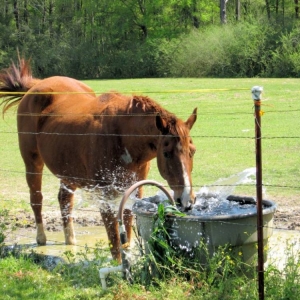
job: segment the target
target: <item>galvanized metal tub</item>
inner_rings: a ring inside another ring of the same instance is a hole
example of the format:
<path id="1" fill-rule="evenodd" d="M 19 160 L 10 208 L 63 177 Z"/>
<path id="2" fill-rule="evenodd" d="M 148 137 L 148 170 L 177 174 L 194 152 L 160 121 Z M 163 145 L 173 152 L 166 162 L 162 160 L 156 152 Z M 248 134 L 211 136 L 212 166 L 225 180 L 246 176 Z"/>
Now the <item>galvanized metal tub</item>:
<path id="1" fill-rule="evenodd" d="M 170 243 L 176 248 L 184 251 L 180 251 L 189 255 L 198 255 L 201 262 L 205 263 L 207 259 L 207 254 L 196 251 L 202 243 L 206 244 L 209 256 L 213 255 L 219 246 L 230 245 L 233 254 L 239 256 L 244 263 L 252 265 L 257 261 L 257 212 L 254 213 L 229 215 L 201 216 L 194 216 L 190 215 L 182 217 L 173 216 L 171 215 L 166 217 L 166 227 L 170 237 Z M 154 227 L 156 212 L 148 212 L 136 210 L 135 212 L 138 232 L 145 244 L 147 251 L 148 243 Z M 265 249 L 264 254 L 264 259 L 266 262 L 268 239 L 273 235 L 273 217 L 276 210 L 276 206 L 274 202 L 267 200 L 263 200 L 263 240 Z M 231 195 L 226 200 L 238 202 L 240 205 L 247 204 L 255 204 L 255 200 L 250 197 L 243 197 Z"/>

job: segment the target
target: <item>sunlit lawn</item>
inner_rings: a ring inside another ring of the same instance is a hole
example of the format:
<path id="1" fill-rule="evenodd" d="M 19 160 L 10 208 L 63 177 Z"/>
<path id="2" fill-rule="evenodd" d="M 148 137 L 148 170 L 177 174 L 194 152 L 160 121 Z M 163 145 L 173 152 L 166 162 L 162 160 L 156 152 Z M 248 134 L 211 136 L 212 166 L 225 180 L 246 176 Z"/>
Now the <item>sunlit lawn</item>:
<path id="1" fill-rule="evenodd" d="M 205 185 L 210 185 L 220 178 L 225 178 L 251 167 L 255 167 L 255 151 L 253 105 L 250 89 L 256 84 L 264 87 L 262 108 L 265 113 L 262 117 L 263 178 L 268 198 L 292 205 L 299 205 L 300 187 L 299 181 L 300 173 L 300 127 L 299 116 L 300 109 L 298 79 L 133 79 L 131 80 L 91 80 L 86 82 L 98 93 L 114 90 L 124 93 L 134 93 L 147 95 L 156 100 L 164 107 L 183 119 L 187 119 L 194 107 L 198 107 L 198 119 L 192 131 L 192 137 L 197 149 L 194 161 L 193 181 L 196 190 Z M 67 267 L 62 273 L 48 272 L 29 262 L 12 259 L 1 260 L 0 269 L 2 285 L 0 289 L 3 299 L 98 299 L 122 299 L 135 297 L 135 299 L 181 299 L 186 296 L 192 299 L 199 299 L 200 295 L 207 295 L 202 299 L 218 299 L 219 294 L 232 295 L 233 299 L 257 299 L 256 279 L 243 281 L 239 278 L 233 278 L 232 284 L 210 288 L 206 281 L 195 287 L 192 283 L 177 279 L 167 282 L 160 282 L 160 286 L 148 291 L 139 286 L 131 286 L 119 281 L 106 293 L 101 290 L 97 269 L 88 272 L 83 267 L 71 270 Z M 30 209 L 28 190 L 25 179 L 23 162 L 19 153 L 15 114 L 12 109 L 0 123 L 0 153 L 1 157 L 0 178 L 1 182 L 0 207 L 11 211 L 19 209 Z M 267 270 L 266 291 L 274 299 L 296 299 L 299 290 L 298 273 L 298 257 L 293 257 L 295 260 L 293 272 L 280 273 L 271 267 Z M 43 189 L 45 196 L 45 203 L 58 208 L 57 199 L 58 180 L 46 170 Z M 255 195 L 255 184 L 237 188 L 236 193 Z M 154 161 L 148 178 L 163 182 Z M 234 285 L 241 289 L 231 289 Z"/>
<path id="2" fill-rule="evenodd" d="M 85 82 L 95 90 L 97 94 L 113 90 L 123 93 L 133 93 L 147 95 L 156 100 L 164 107 L 183 119 L 187 119 L 195 107 L 198 107 L 198 119 L 191 133 L 197 149 L 194 160 L 193 182 L 196 190 L 205 185 L 210 185 L 220 178 L 224 178 L 240 172 L 249 167 L 255 167 L 255 152 L 253 104 L 251 93 L 251 88 L 255 85 L 264 86 L 262 109 L 265 113 L 262 118 L 263 180 L 266 186 L 267 197 L 274 199 L 280 199 L 287 197 L 296 204 L 300 195 L 299 183 L 300 169 L 300 125 L 299 79 L 203 79 L 184 78 L 180 79 L 138 79 L 116 80 L 90 80 Z M 28 191 L 25 180 L 23 163 L 19 154 L 14 110 L 10 110 L 0 124 L 1 161 L 0 176 L 2 187 L 1 199 L 11 201 L 10 206 L 16 206 L 15 201 L 28 200 Z M 44 179 L 44 191 L 46 195 L 45 200 L 55 204 L 58 184 L 58 180 L 48 173 Z M 155 161 L 153 161 L 149 177 L 165 184 L 158 172 Z M 255 187 L 251 186 L 243 189 L 239 188 L 236 192 L 255 195 Z M 1 201 L 1 205 L 5 205 L 6 201 Z"/>

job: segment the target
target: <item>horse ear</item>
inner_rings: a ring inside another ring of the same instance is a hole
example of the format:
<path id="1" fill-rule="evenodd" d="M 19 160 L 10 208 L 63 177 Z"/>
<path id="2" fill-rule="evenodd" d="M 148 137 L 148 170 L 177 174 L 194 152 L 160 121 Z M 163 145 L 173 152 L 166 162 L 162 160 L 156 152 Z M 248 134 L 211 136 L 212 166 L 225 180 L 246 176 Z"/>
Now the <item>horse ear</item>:
<path id="1" fill-rule="evenodd" d="M 196 121 L 197 117 L 197 109 L 196 107 L 193 111 L 192 115 L 189 117 L 185 123 L 189 129 L 191 129 Z"/>
<path id="2" fill-rule="evenodd" d="M 165 135 L 166 133 L 167 135 L 169 131 L 168 129 L 166 120 L 165 120 L 159 115 L 157 115 L 156 118 L 156 126 L 161 133 Z"/>

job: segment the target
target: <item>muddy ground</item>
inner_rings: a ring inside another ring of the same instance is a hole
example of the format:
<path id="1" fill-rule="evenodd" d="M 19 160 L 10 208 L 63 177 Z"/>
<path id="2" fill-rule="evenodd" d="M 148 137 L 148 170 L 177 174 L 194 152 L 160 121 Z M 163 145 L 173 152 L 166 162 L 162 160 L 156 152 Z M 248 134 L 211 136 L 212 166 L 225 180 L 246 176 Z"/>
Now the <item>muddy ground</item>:
<path id="1" fill-rule="evenodd" d="M 84 227 L 97 226 L 104 226 L 101 217 L 100 212 L 88 210 L 79 210 L 74 212 L 74 222 L 76 226 Z M 33 212 L 20 211 L 14 216 L 10 215 L 9 220 L 9 227 L 13 224 L 18 228 L 29 228 L 27 229 L 35 228 L 35 223 L 33 215 Z M 43 219 L 46 231 L 58 231 L 62 230 L 62 221 L 60 217 L 60 213 L 56 210 L 52 209 L 47 209 L 43 214 Z"/>
<path id="2" fill-rule="evenodd" d="M 300 230 L 300 206 L 293 206 L 287 203 L 281 204 L 276 201 L 277 207 L 274 217 L 274 228 L 283 229 L 296 230 Z M 84 227 L 89 226 L 104 226 L 99 212 L 95 209 L 80 209 L 75 211 L 74 216 L 74 221 L 76 226 Z M 62 224 L 59 211 L 48 207 L 45 209 L 43 214 L 45 227 L 47 231 L 58 231 L 62 230 Z M 32 212 L 19 211 L 14 217 L 10 215 L 8 225 L 14 224 L 18 228 L 35 229 L 35 224 Z"/>

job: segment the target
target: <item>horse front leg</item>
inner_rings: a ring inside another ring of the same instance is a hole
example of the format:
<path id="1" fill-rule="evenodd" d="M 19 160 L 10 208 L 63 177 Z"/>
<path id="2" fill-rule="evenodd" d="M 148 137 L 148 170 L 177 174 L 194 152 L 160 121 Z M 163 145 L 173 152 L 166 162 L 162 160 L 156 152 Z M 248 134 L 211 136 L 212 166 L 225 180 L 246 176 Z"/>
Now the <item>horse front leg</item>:
<path id="1" fill-rule="evenodd" d="M 123 220 L 125 227 L 125 231 L 126 229 L 128 243 L 130 244 L 132 235 L 132 231 L 133 215 L 131 210 L 129 209 L 124 209 L 123 214 Z"/>
<path id="2" fill-rule="evenodd" d="M 140 166 L 139 167 L 136 172 L 136 175 L 137 181 L 145 180 L 147 178 L 150 168 L 151 161 L 149 161 L 144 164 Z M 142 186 L 140 186 L 137 191 L 135 196 L 141 199 L 143 196 L 144 191 L 144 187 Z"/>
<path id="3" fill-rule="evenodd" d="M 107 207 L 100 210 L 101 215 L 106 231 L 109 242 L 110 250 L 113 259 L 114 259 L 121 263 L 120 241 L 119 224 L 116 216 L 114 211 L 111 208 Z M 124 209 L 123 214 L 123 219 L 127 236 L 128 243 L 130 244 L 132 233 L 132 229 L 133 215 L 130 209 Z"/>
<path id="4" fill-rule="evenodd" d="M 100 208 L 100 213 L 106 230 L 109 243 L 110 251 L 113 259 L 119 261 L 117 262 L 121 263 L 120 244 L 120 239 L 118 227 L 118 222 L 115 214 L 113 210 L 109 207 L 101 209 Z"/>
<path id="5" fill-rule="evenodd" d="M 65 240 L 66 245 L 75 245 L 76 243 L 75 233 L 74 229 L 72 211 L 73 211 L 74 201 L 74 193 L 76 189 L 75 187 L 68 185 L 64 183 L 61 183 L 60 189 L 59 191 L 58 198 L 60 206 L 61 214 L 63 222 L 63 225 Z"/>

